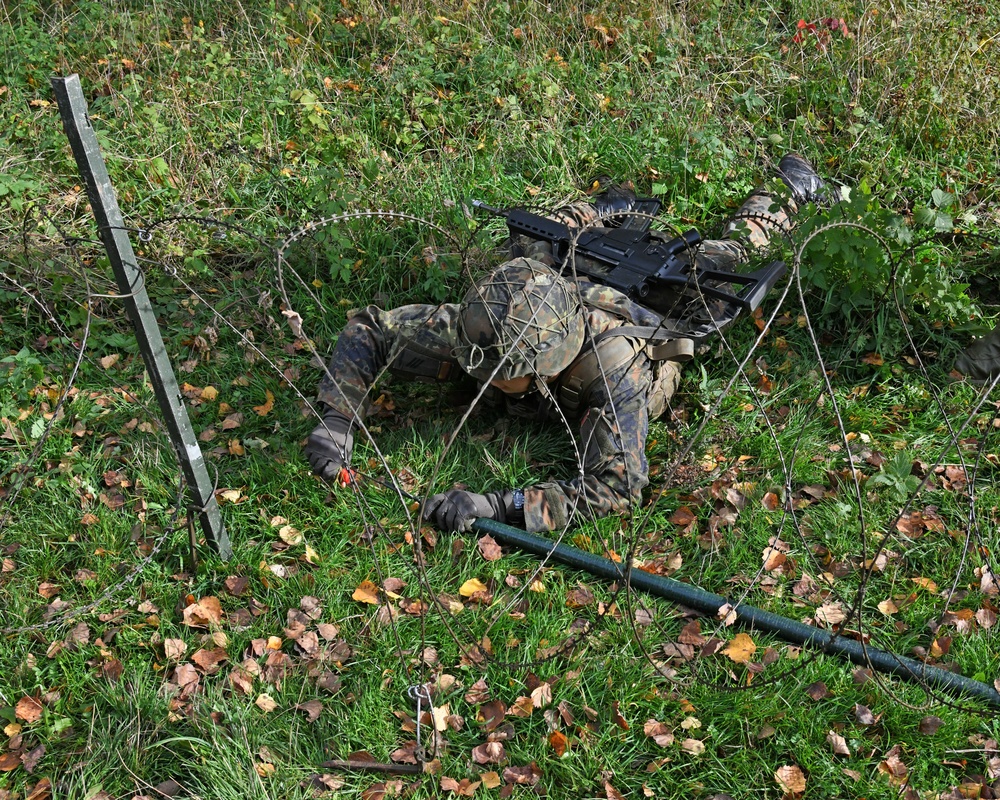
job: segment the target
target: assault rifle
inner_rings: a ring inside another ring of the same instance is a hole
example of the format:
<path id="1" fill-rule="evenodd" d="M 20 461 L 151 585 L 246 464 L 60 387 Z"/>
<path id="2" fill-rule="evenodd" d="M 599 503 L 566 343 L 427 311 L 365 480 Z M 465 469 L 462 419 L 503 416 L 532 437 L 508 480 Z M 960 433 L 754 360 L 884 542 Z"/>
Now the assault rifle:
<path id="1" fill-rule="evenodd" d="M 785 272 L 785 262 L 776 261 L 751 273 L 739 273 L 699 266 L 695 248 L 703 239 L 695 228 L 669 239 L 650 229 L 651 217 L 659 208 L 659 200 L 641 200 L 636 210 L 649 216 L 637 216 L 622 212 L 603 223 L 612 226 L 616 217 L 625 219 L 617 226 L 579 230 L 543 216 L 519 209 L 501 210 L 474 199 L 473 206 L 505 219 L 513 242 L 522 236 L 550 244 L 553 256 L 561 273 L 583 276 L 596 283 L 609 286 L 663 315 L 677 333 L 699 341 L 730 324 L 742 312 L 752 313 Z M 575 247 L 573 264 L 567 262 L 574 239 Z"/>

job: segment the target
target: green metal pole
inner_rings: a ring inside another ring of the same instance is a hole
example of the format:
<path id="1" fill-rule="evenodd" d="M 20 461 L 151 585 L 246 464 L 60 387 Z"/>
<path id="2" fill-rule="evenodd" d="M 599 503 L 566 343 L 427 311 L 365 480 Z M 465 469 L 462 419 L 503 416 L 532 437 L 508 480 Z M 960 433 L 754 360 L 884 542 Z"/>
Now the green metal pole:
<path id="1" fill-rule="evenodd" d="M 91 121 L 78 75 L 66 77 L 53 77 L 51 81 L 67 136 L 86 188 L 99 231 L 112 267 L 167 429 L 197 510 L 201 527 L 211 545 L 227 561 L 233 554 L 200 447 L 192 426 L 145 287 L 144 277 L 139 268 Z"/>
<path id="2" fill-rule="evenodd" d="M 1000 709 L 1000 692 L 987 684 L 893 653 L 864 645 L 860 642 L 845 636 L 836 636 L 827 631 L 745 604 L 739 604 L 734 607 L 737 622 L 748 627 L 777 634 L 786 641 L 813 647 L 823 652 L 845 656 L 852 661 L 902 678 L 937 687 L 953 693 L 970 695 Z M 632 587 L 686 606 L 714 617 L 721 607 L 729 602 L 726 598 L 672 579 L 635 569 L 629 570 L 611 560 L 487 519 L 478 519 L 473 526 L 474 530 L 491 535 L 496 541 L 542 558 L 547 558 L 607 580 L 626 580 Z"/>

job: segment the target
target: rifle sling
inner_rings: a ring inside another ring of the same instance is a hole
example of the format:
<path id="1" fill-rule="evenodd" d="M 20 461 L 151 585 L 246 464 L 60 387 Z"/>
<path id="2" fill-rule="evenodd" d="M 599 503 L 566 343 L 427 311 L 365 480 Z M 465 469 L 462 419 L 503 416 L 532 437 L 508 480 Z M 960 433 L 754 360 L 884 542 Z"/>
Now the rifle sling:
<path id="1" fill-rule="evenodd" d="M 623 325 L 603 332 L 592 338 L 592 343 L 595 348 L 602 341 L 609 338 L 622 336 L 638 339 L 645 342 L 646 355 L 653 361 L 671 360 L 676 361 L 687 361 L 694 357 L 694 342 L 690 338 L 679 336 L 658 326 Z"/>

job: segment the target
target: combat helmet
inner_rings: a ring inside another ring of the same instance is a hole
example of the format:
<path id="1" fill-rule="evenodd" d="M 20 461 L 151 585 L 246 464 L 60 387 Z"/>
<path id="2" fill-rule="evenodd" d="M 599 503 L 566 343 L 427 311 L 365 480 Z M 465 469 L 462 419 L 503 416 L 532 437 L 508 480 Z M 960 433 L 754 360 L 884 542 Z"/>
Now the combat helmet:
<path id="1" fill-rule="evenodd" d="M 525 258 L 517 258 L 505 263 L 475 283 L 465 296 L 460 307 L 458 326 L 459 345 L 454 354 L 464 371 L 481 380 L 510 380 L 530 375 L 555 376 L 571 364 L 582 348 L 585 332 L 585 322 L 579 295 L 574 285 L 540 262 Z"/>

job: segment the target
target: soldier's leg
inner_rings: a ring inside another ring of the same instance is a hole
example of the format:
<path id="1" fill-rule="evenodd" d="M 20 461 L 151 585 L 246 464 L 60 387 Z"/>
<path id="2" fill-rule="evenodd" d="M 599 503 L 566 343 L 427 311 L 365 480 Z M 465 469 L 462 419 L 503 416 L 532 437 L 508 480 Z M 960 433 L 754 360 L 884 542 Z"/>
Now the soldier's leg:
<path id="1" fill-rule="evenodd" d="M 647 404 L 649 419 L 654 419 L 662 415 L 667 410 L 670 401 L 680 382 L 681 370 L 680 364 L 673 361 L 663 361 L 656 364 L 653 380 L 648 395 Z"/>
<path id="2" fill-rule="evenodd" d="M 723 230 L 722 239 L 703 241 L 699 258 L 700 266 L 731 270 L 746 262 L 752 251 L 766 249 L 776 238 L 788 232 L 791 227 L 790 215 L 798 211 L 798 206 L 807 202 L 814 202 L 823 198 L 825 185 L 808 161 L 797 154 L 786 154 L 777 165 L 776 174 L 792 192 L 787 205 L 779 205 L 774 197 L 760 186 L 742 205 Z"/>

